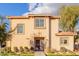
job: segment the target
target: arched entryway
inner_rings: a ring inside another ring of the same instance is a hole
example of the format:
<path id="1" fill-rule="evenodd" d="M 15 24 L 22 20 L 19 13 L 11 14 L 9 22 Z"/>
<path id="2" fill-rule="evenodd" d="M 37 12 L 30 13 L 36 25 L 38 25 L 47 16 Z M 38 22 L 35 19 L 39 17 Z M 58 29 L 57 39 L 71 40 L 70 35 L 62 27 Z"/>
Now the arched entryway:
<path id="1" fill-rule="evenodd" d="M 34 50 L 37 51 L 44 51 L 44 37 L 34 37 Z"/>

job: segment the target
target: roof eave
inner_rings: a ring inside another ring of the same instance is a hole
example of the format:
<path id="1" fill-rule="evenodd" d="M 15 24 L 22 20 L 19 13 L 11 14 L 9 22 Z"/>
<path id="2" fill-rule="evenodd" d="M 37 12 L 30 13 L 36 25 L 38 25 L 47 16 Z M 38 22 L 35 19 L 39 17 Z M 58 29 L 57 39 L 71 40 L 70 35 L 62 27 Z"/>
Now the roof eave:
<path id="1" fill-rule="evenodd" d="M 6 18 L 11 19 L 26 19 L 30 17 L 50 17 L 52 19 L 60 19 L 60 16 L 53 16 L 49 15 L 37 14 L 29 14 L 26 16 L 6 16 Z"/>

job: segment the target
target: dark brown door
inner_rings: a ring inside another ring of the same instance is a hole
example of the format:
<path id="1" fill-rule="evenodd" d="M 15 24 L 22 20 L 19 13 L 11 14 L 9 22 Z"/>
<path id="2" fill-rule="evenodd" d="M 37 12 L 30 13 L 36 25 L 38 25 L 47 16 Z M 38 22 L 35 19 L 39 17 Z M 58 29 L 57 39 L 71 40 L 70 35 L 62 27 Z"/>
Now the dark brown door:
<path id="1" fill-rule="evenodd" d="M 44 49 L 44 40 L 42 39 L 35 39 L 35 51 L 43 51 Z"/>
<path id="2" fill-rule="evenodd" d="M 40 40 L 35 40 L 35 51 L 40 51 Z"/>

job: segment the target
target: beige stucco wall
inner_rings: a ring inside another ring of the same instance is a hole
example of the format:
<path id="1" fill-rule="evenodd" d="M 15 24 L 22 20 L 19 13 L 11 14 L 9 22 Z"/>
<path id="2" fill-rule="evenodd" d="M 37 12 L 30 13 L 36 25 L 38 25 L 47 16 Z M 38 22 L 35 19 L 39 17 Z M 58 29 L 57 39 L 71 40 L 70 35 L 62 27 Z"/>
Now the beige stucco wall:
<path id="1" fill-rule="evenodd" d="M 17 34 L 17 30 L 16 29 L 13 33 L 12 31 L 12 37 L 11 41 L 7 41 L 6 45 L 7 47 L 11 47 L 13 51 L 14 46 L 15 47 L 19 47 L 18 48 L 22 46 L 22 47 L 26 47 L 30 48 L 31 47 L 30 40 L 33 41 L 34 41 L 34 37 L 44 37 L 44 42 L 45 46 L 44 47 L 45 49 L 43 50 L 47 51 L 49 48 L 49 44 L 51 47 L 51 51 L 53 49 L 60 50 L 60 47 L 64 47 L 63 46 L 72 51 L 73 51 L 74 47 L 74 36 L 66 36 L 69 37 L 68 42 L 68 44 L 66 45 L 60 45 L 60 37 L 63 37 L 61 36 L 56 36 L 56 33 L 58 33 L 59 23 L 59 19 L 53 19 L 46 16 L 47 17 L 41 17 L 39 18 L 44 18 L 45 20 L 45 27 L 43 28 L 39 28 L 39 29 L 34 27 L 34 19 L 39 17 L 35 17 L 31 16 L 33 17 L 30 16 L 29 18 L 25 19 L 10 19 L 10 23 L 11 29 L 12 29 L 16 28 L 17 24 L 21 23 L 19 24 L 25 24 L 24 29 L 24 33 L 22 34 Z M 51 39 L 51 43 L 49 43 L 49 39 Z M 49 28 L 50 25 L 51 28 Z"/>
<path id="2" fill-rule="evenodd" d="M 17 34 L 17 33 L 16 29 L 12 34 L 12 38 L 10 42 L 9 40 L 6 45 L 7 45 L 8 48 L 10 45 L 13 51 L 13 47 L 14 47 L 18 46 L 16 47 L 24 46 L 22 47 L 26 46 L 30 48 L 31 47 L 30 42 L 30 40 L 33 40 L 34 42 L 34 37 L 44 37 L 45 48 L 49 46 L 49 17 L 43 17 L 45 20 L 45 28 L 40 29 L 36 29 L 34 26 L 34 17 L 29 17 L 29 19 L 10 19 L 11 30 L 12 29 L 14 29 L 17 25 L 18 24 L 20 23 L 25 24 L 25 33 L 21 34 Z"/>
<path id="3" fill-rule="evenodd" d="M 12 51 L 14 47 L 18 47 L 18 48 L 22 46 L 22 47 L 26 47 L 30 48 L 31 47 L 30 40 L 34 41 L 34 37 L 44 37 L 44 42 L 45 46 L 44 47 L 45 49 L 43 50 L 47 51 L 48 48 L 49 50 L 49 44 L 51 47 L 51 51 L 53 49 L 60 50 L 60 47 L 64 46 L 65 47 L 70 50 L 73 51 L 74 47 L 74 36 L 66 36 L 69 37 L 68 42 L 68 44 L 66 45 L 60 45 L 60 37 L 63 37 L 61 36 L 56 36 L 56 33 L 58 33 L 59 23 L 59 19 L 54 19 L 47 17 L 40 17 L 45 19 L 45 27 L 44 28 L 40 28 L 40 29 L 34 27 L 34 19 L 38 17 L 35 17 L 31 16 L 33 17 L 30 16 L 29 18 L 25 19 L 10 19 L 10 23 L 11 29 L 12 29 L 16 28 L 17 24 L 21 23 L 19 24 L 25 24 L 24 29 L 24 33 L 22 34 L 17 34 L 17 33 L 16 29 L 12 34 L 12 38 L 11 41 L 7 41 L 7 42 L 6 46 L 9 47 L 13 48 L 12 49 Z M 51 27 L 49 31 L 49 23 Z M 49 43 L 49 39 L 51 39 L 51 43 Z"/>
<path id="4" fill-rule="evenodd" d="M 59 42 L 55 34 L 58 33 L 59 23 L 59 19 L 54 19 L 52 20 L 51 21 L 51 50 L 54 49 L 58 49 L 59 47 Z"/>
<path id="5" fill-rule="evenodd" d="M 28 26 L 29 27 L 28 24 L 29 22 L 28 22 L 28 19 L 12 19 L 10 20 L 11 29 L 13 30 L 14 28 L 16 28 L 17 24 L 22 23 L 22 24 L 25 24 L 25 26 L 24 27 L 25 29 L 24 30 L 26 31 L 23 34 L 17 34 L 17 30 L 15 30 L 14 32 L 12 32 L 12 38 L 10 42 L 8 41 L 8 43 L 6 44 L 7 46 L 11 46 L 12 49 L 13 49 L 13 47 L 20 47 L 21 46 L 30 48 L 30 43 L 29 42 L 31 41 L 29 40 L 29 33 L 28 33 L 29 32 Z M 11 44 L 9 44 L 11 42 Z M 27 26 L 26 26 L 27 25 Z"/>
<path id="6" fill-rule="evenodd" d="M 36 29 L 34 26 L 34 17 L 30 17 L 30 19 L 29 19 L 31 23 L 30 24 L 30 33 L 29 31 L 31 39 L 33 39 L 35 37 L 44 37 L 44 42 L 46 42 L 46 46 L 48 46 L 49 42 L 48 43 L 49 37 L 49 17 L 40 17 L 45 19 L 45 28 L 40 29 Z"/>
<path id="7" fill-rule="evenodd" d="M 66 36 L 69 37 L 68 42 L 68 44 L 66 45 L 60 45 L 60 37 L 63 37 L 61 36 L 56 36 L 56 33 L 58 33 L 59 23 L 59 19 L 52 19 L 48 17 L 40 17 L 45 19 L 45 27 L 43 28 L 38 29 L 34 27 L 34 19 L 37 17 L 31 17 L 31 16 L 27 19 L 10 19 L 11 27 L 11 29 L 14 29 L 17 25 L 18 24 L 20 23 L 25 24 L 24 28 L 26 29 L 23 31 L 26 31 L 22 34 L 17 34 L 17 33 L 16 29 L 12 34 L 12 38 L 11 41 L 7 41 L 7 45 L 6 43 L 7 47 L 11 47 L 13 51 L 13 47 L 17 47 L 15 46 L 20 47 L 21 46 L 26 47 L 26 45 L 29 49 L 31 47 L 30 40 L 34 41 L 34 37 L 44 37 L 44 41 L 45 47 L 44 47 L 47 52 L 47 48 L 48 50 L 50 44 L 51 48 L 51 51 L 53 49 L 60 50 L 60 47 L 64 46 L 65 47 L 70 50 L 73 51 L 74 47 L 74 36 Z M 50 31 L 49 29 L 49 22 L 51 26 L 50 30 L 51 29 Z M 49 37 L 50 37 L 51 41 L 51 43 L 49 43 Z M 49 36 L 49 32 L 51 32 L 50 35 L 50 36 Z"/>
<path id="8" fill-rule="evenodd" d="M 60 50 L 61 47 L 64 47 L 69 50 L 73 51 L 74 49 L 74 36 L 57 36 L 57 41 L 53 44 L 57 47 L 54 47 L 58 50 Z M 65 44 L 60 44 L 60 38 L 62 37 L 67 37 L 68 38 L 67 41 L 69 43 Z"/>
<path id="9" fill-rule="evenodd" d="M 66 45 L 60 45 L 61 48 L 61 46 L 66 48 L 72 51 L 74 50 L 74 36 L 64 36 L 69 38 L 66 40 L 68 40 L 68 44 Z"/>

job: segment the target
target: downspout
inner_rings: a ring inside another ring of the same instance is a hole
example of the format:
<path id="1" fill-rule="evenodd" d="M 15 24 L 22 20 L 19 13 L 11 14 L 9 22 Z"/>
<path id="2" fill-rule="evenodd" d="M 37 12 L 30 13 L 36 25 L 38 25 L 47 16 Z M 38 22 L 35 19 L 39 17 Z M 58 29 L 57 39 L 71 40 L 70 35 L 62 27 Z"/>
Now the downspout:
<path id="1" fill-rule="evenodd" d="M 51 19 L 49 17 L 49 51 L 51 51 Z"/>

